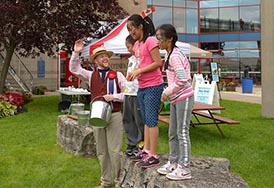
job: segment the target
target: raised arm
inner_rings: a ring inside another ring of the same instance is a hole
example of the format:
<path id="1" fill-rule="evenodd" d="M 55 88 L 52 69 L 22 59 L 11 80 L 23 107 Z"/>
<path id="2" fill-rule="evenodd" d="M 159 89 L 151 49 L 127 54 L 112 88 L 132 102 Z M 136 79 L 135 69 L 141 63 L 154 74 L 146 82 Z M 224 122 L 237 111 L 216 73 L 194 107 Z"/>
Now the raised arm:
<path id="1" fill-rule="evenodd" d="M 78 53 L 82 51 L 84 47 L 83 40 L 81 39 L 77 39 L 79 40 L 75 41 L 74 48 L 74 52 L 77 53 Z"/>
<path id="2" fill-rule="evenodd" d="M 76 76 L 80 77 L 82 80 L 89 81 L 91 77 L 92 71 L 87 70 L 81 67 L 81 61 L 79 55 L 79 53 L 83 50 L 84 46 L 82 39 L 78 39 L 80 40 L 75 41 L 74 50 L 72 53 L 70 60 L 69 67 L 70 72 L 71 72 Z"/>

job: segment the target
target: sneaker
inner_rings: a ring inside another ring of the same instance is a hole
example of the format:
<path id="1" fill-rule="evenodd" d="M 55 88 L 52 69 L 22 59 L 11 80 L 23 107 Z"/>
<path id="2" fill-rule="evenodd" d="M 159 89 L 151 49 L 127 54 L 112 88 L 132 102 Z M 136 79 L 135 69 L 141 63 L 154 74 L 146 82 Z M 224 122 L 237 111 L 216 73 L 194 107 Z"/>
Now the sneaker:
<path id="1" fill-rule="evenodd" d="M 191 179 L 191 173 L 190 168 L 185 168 L 180 165 L 178 165 L 176 169 L 170 173 L 167 174 L 166 177 L 171 180 L 187 180 Z"/>
<path id="2" fill-rule="evenodd" d="M 133 150 L 134 146 L 127 146 L 127 148 L 125 152 L 127 156 L 132 156 L 133 154 Z"/>
<path id="3" fill-rule="evenodd" d="M 142 160 L 142 159 L 148 155 L 149 154 L 144 151 L 144 150 L 140 150 L 137 154 L 130 157 L 131 160 L 133 160 L 133 162 L 138 162 Z"/>
<path id="4" fill-rule="evenodd" d="M 141 150 L 137 147 L 134 147 L 132 150 L 132 155 L 137 155 L 137 153 Z"/>
<path id="5" fill-rule="evenodd" d="M 160 165 L 160 163 L 159 159 L 154 157 L 155 156 L 150 156 L 146 158 L 138 163 L 138 166 L 142 168 L 149 168 L 151 167 Z"/>
<path id="6" fill-rule="evenodd" d="M 162 166 L 158 169 L 157 170 L 158 173 L 164 175 L 165 175 L 172 172 L 172 171 L 176 169 L 177 165 L 177 163 L 172 163 L 169 161 L 164 165 Z"/>

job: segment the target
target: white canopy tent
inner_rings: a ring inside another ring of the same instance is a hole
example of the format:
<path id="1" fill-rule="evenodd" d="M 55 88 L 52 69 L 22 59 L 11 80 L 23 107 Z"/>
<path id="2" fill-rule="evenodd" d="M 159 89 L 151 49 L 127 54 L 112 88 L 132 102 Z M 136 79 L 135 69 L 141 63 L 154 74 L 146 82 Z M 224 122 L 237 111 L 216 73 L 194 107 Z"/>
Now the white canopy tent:
<path id="1" fill-rule="evenodd" d="M 114 52 L 114 54 L 128 54 L 127 48 L 126 48 L 125 44 L 125 40 L 126 38 L 129 34 L 126 26 L 127 20 L 129 18 L 126 18 L 106 36 L 96 41 L 85 47 L 83 51 L 82 52 L 82 56 L 84 57 L 88 57 L 92 53 L 93 49 L 103 45 L 104 46 L 109 50 Z M 177 41 L 176 44 L 183 52 L 187 56 L 190 58 L 210 58 L 212 57 L 212 53 L 201 49 L 187 43 Z M 162 55 L 165 51 L 161 51 Z"/>

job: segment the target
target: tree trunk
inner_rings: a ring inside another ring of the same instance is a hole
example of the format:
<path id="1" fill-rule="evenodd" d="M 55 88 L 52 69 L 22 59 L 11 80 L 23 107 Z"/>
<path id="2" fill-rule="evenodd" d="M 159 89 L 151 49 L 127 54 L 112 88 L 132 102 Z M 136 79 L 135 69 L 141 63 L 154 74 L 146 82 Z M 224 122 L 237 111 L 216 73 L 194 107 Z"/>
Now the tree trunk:
<path id="1" fill-rule="evenodd" d="M 0 95 L 4 92 L 4 88 L 5 82 L 7 75 L 8 71 L 11 61 L 14 51 L 14 50 L 16 46 L 14 45 L 9 46 L 11 47 L 6 48 L 6 53 L 4 59 L 4 64 L 1 71 L 0 80 Z"/>

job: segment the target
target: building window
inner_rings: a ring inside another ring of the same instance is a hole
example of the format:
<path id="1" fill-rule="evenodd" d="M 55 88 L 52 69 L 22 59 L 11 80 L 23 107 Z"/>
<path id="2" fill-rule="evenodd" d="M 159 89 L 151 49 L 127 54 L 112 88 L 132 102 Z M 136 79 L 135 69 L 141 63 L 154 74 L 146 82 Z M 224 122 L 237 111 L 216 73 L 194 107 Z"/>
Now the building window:
<path id="1" fill-rule="evenodd" d="M 261 1 L 262 0 L 239 0 L 239 4 L 242 5 L 248 5 L 255 4 L 259 5 Z"/>
<path id="2" fill-rule="evenodd" d="M 205 32 L 218 32 L 219 28 L 218 10 L 217 8 L 214 8 L 210 9 L 204 9 L 200 10 L 200 30 L 202 33 Z"/>
<path id="3" fill-rule="evenodd" d="M 178 6 L 185 7 L 186 3 L 185 0 L 173 0 L 173 4 L 174 6 Z"/>
<path id="4" fill-rule="evenodd" d="M 152 16 L 153 16 L 153 19 L 152 19 L 155 26 L 156 27 L 157 27 L 165 23 L 173 23 L 172 20 L 172 8 L 162 7 L 155 7 L 156 11 L 154 12 Z"/>
<path id="5" fill-rule="evenodd" d="M 189 8 L 198 8 L 198 1 L 196 0 L 187 0 L 186 3 L 186 7 Z"/>
<path id="6" fill-rule="evenodd" d="M 239 4 L 238 0 L 219 0 L 219 5 L 217 6 L 222 7 L 236 6 L 240 5 Z"/>
<path id="7" fill-rule="evenodd" d="M 245 7 L 240 7 L 240 17 L 244 22 L 243 30 L 246 31 L 257 31 L 261 30 L 260 17 L 260 7 L 258 6 L 247 6 Z M 251 13 L 253 14 L 250 14 Z"/>
<path id="8" fill-rule="evenodd" d="M 232 7 L 234 8 L 220 8 L 219 11 L 219 23 L 220 21 L 219 28 L 219 32 L 228 32 L 239 31 L 240 29 L 239 24 L 240 26 L 239 17 L 239 13 L 238 8 Z"/>
<path id="9" fill-rule="evenodd" d="M 186 12 L 186 20 L 187 32 L 185 33 L 196 33 L 197 35 L 198 31 L 198 11 L 195 9 L 187 9 Z"/>
<path id="10" fill-rule="evenodd" d="M 185 9 L 179 8 L 174 8 L 173 11 L 174 11 L 173 16 L 173 20 L 174 26 L 176 29 L 178 33 L 185 33 L 186 31 L 186 24 Z"/>
<path id="11" fill-rule="evenodd" d="M 160 5 L 171 6 L 172 4 L 172 0 L 153 0 L 153 4 L 156 5 Z"/>
<path id="12" fill-rule="evenodd" d="M 200 8 L 209 8 L 218 7 L 219 5 L 219 0 L 201 0 L 200 3 Z"/>

